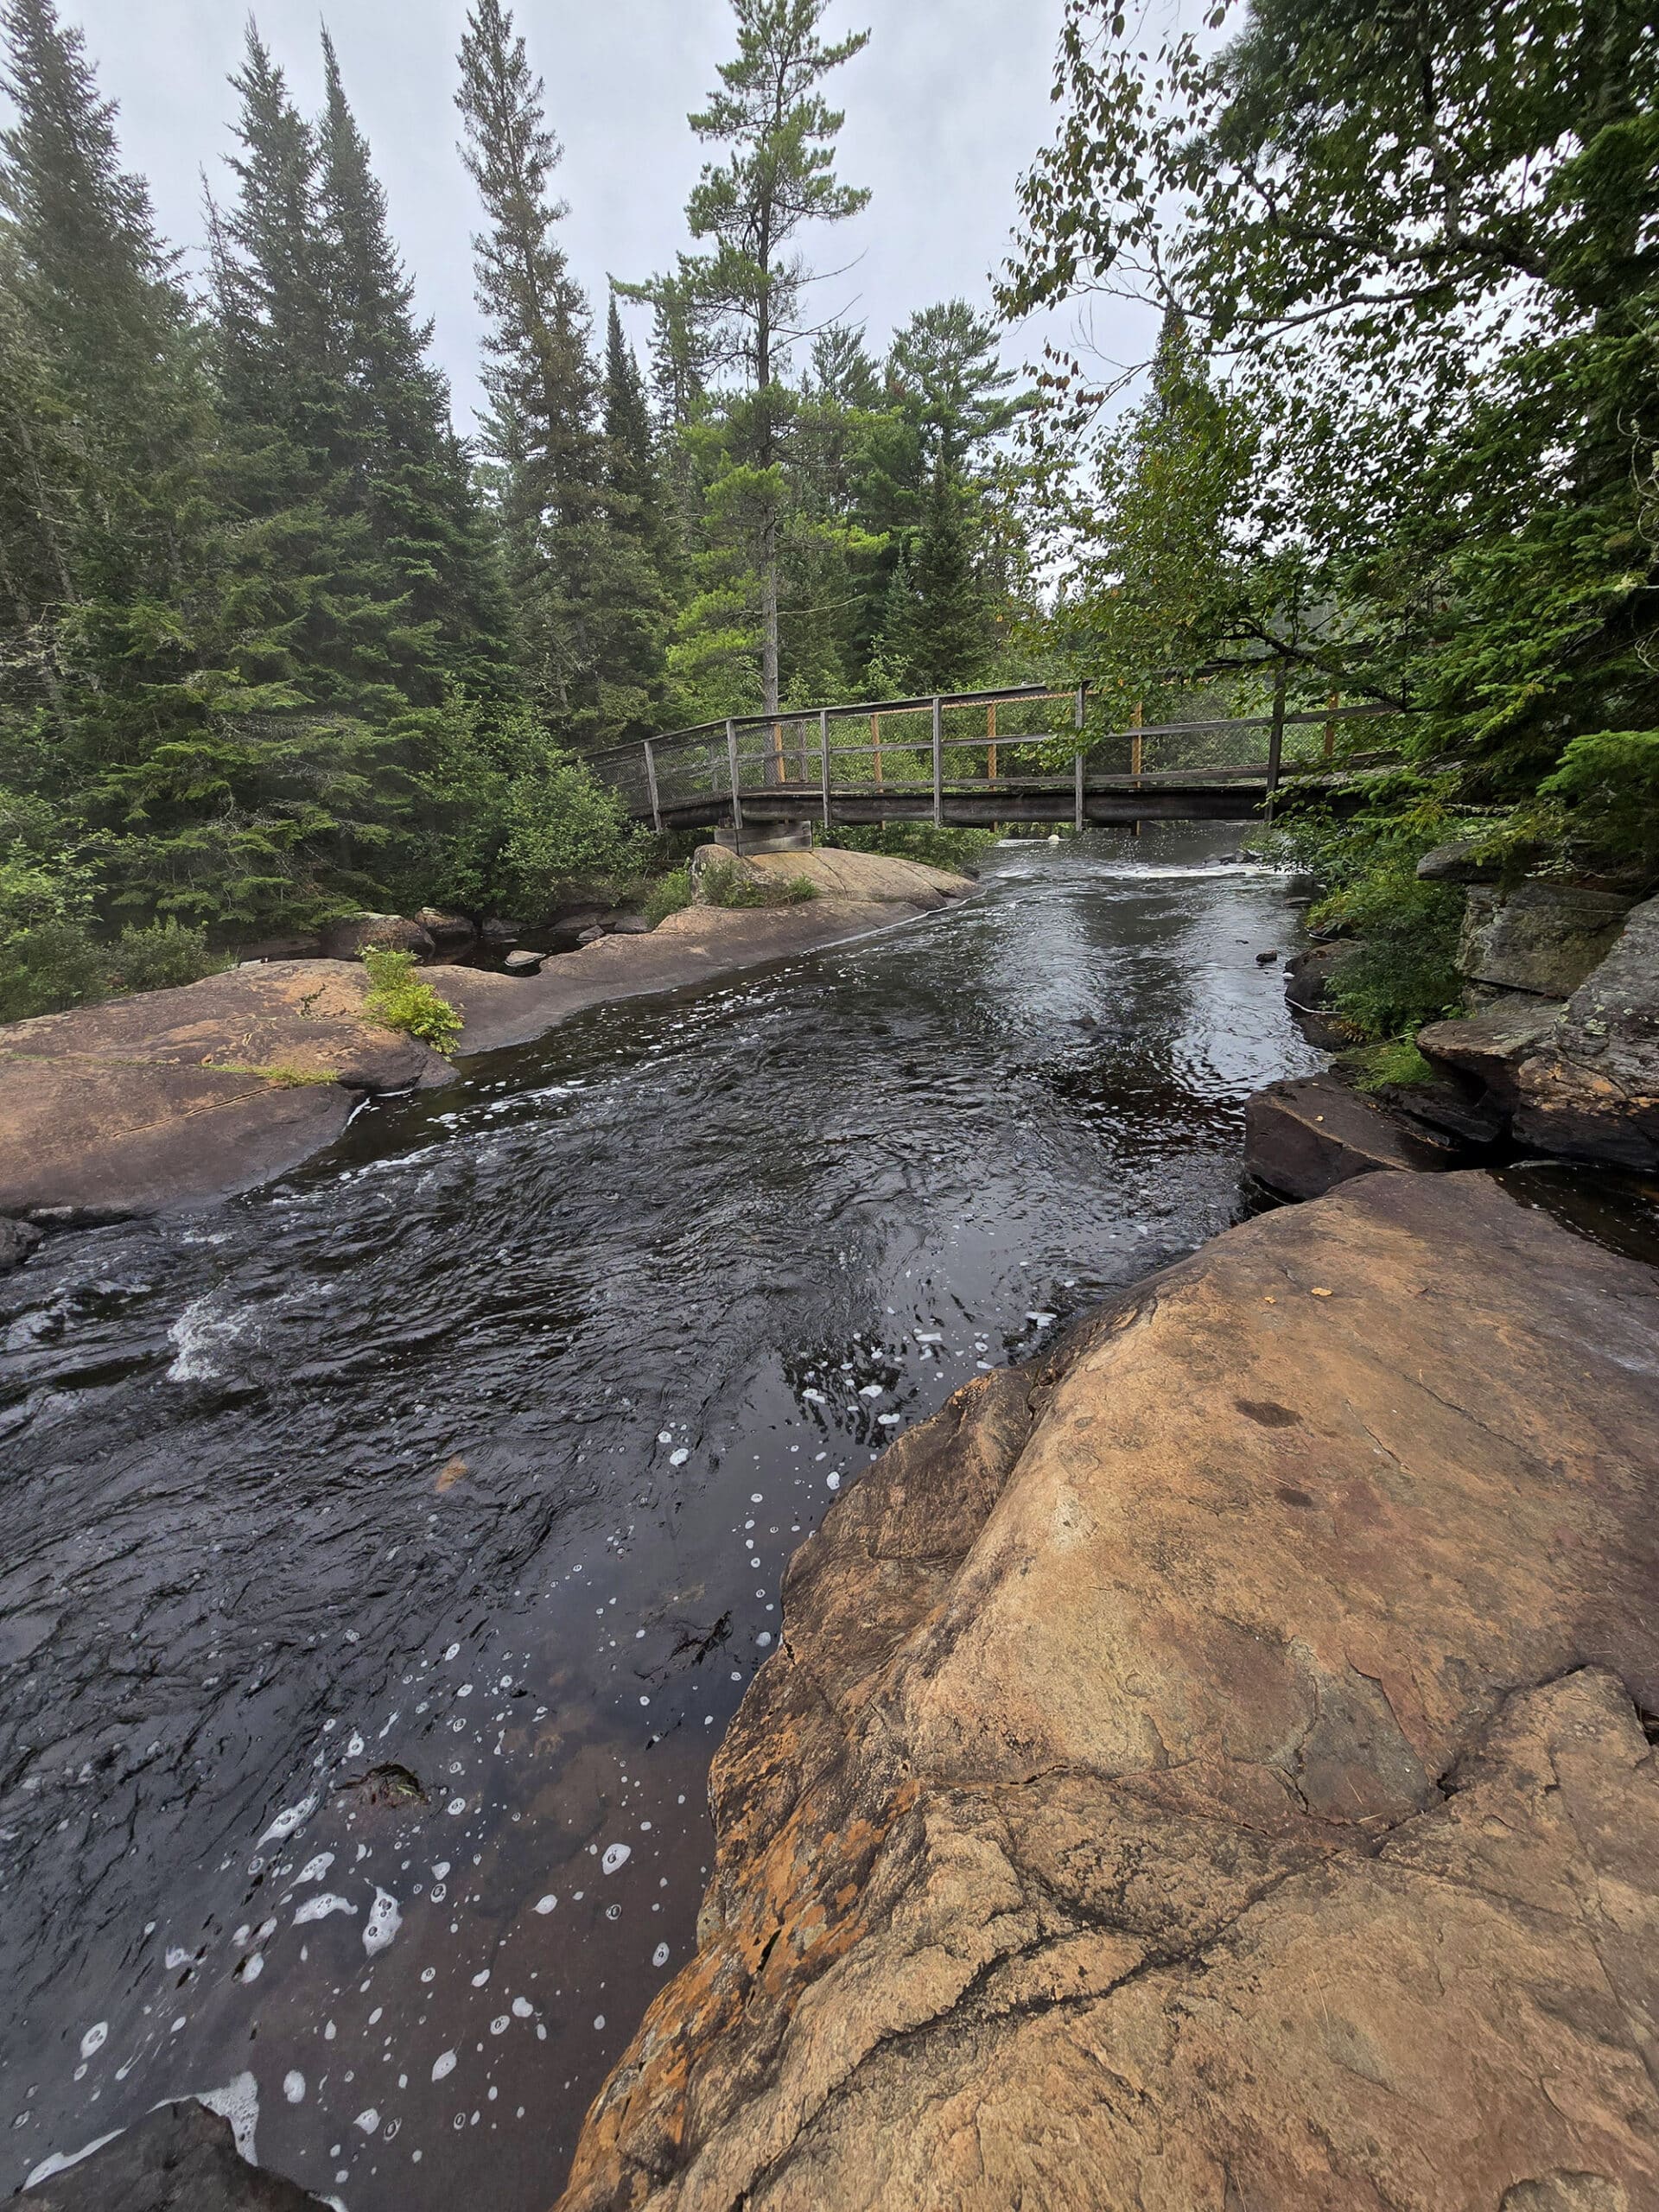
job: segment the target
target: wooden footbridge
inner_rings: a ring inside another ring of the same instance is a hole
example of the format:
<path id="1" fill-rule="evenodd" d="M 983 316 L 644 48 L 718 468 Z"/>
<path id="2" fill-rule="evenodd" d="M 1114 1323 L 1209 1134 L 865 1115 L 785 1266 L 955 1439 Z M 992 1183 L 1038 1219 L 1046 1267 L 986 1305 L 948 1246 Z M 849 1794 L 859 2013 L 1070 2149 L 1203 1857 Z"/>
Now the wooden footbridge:
<path id="1" fill-rule="evenodd" d="M 1300 789 L 1343 790 L 1375 756 L 1334 756 L 1337 721 L 1395 711 L 1375 704 L 1288 711 L 1281 683 L 1269 715 L 1144 725 L 1135 716 L 1115 728 L 1101 694 L 1033 685 L 731 719 L 602 750 L 588 756 L 589 767 L 617 792 L 632 817 L 661 830 L 709 827 L 763 840 L 819 822 L 825 829 L 917 819 L 944 827 L 1051 822 L 1084 826 L 1164 820 L 1248 821 L 1270 815 L 1283 778 L 1294 773 Z"/>

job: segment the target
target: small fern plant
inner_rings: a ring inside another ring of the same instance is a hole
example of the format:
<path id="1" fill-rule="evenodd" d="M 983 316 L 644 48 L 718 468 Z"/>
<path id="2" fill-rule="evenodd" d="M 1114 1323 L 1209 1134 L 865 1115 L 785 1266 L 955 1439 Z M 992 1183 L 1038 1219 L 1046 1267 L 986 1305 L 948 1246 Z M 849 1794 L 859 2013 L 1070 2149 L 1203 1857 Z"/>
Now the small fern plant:
<path id="1" fill-rule="evenodd" d="M 417 974 L 414 956 L 405 951 L 369 946 L 361 954 L 372 985 L 365 1001 L 365 1014 L 385 1027 L 405 1033 L 447 1057 L 452 1056 L 463 1026 L 461 1015 Z"/>

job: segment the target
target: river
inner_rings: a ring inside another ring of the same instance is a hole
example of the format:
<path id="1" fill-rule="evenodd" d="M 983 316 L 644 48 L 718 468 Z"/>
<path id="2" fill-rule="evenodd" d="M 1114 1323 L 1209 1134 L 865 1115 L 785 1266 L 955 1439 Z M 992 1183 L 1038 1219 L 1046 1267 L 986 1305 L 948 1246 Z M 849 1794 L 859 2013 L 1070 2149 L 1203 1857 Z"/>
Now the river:
<path id="1" fill-rule="evenodd" d="M 710 1751 L 777 1635 L 782 1567 L 845 1482 L 977 1370 L 1029 1356 L 1068 1316 L 1197 1245 L 1236 1217 L 1243 1100 L 1262 1082 L 1314 1065 L 1258 952 L 1290 950 L 1299 928 L 1285 878 L 1226 858 L 1237 831 L 1173 829 L 998 847 L 969 905 L 736 983 L 591 1014 L 531 1047 L 468 1062 L 455 1085 L 361 1113 L 334 1152 L 268 1190 L 197 1217 L 58 1236 L 0 1287 L 0 1985 L 9 1993 L 0 2060 L 7 2190 L 172 2096 L 212 2091 L 259 2158 L 357 2212 L 541 2212 L 558 2193 L 583 2112 L 657 1988 L 689 1957 L 711 1847 L 704 1792 Z"/>

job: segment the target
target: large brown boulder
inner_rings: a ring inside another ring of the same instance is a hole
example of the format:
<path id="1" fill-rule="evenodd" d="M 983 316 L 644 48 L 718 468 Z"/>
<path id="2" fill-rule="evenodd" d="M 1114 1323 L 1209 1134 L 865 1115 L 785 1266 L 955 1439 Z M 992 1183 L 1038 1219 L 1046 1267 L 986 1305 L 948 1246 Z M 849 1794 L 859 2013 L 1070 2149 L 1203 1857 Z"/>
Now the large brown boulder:
<path id="1" fill-rule="evenodd" d="M 366 948 L 408 952 L 419 960 L 429 959 L 437 948 L 437 940 L 423 922 L 391 915 L 367 913 L 341 918 L 326 925 L 320 939 L 324 957 L 343 960 L 356 960 Z"/>
<path id="2" fill-rule="evenodd" d="M 1488 1177 L 1381 1174 L 1235 1230 L 1101 1315 L 1045 1364 L 977 1382 L 886 1454 L 798 1554 L 785 1581 L 784 1640 L 746 1698 L 712 1774 L 718 1851 L 695 1961 L 664 1991 L 588 2117 L 563 2212 L 1090 2212 L 1132 2204 L 1183 2212 L 1634 2212 L 1659 2202 L 1659 1788 L 1639 1715 L 1659 1701 L 1654 1452 L 1659 1280 L 1509 1198 Z"/>

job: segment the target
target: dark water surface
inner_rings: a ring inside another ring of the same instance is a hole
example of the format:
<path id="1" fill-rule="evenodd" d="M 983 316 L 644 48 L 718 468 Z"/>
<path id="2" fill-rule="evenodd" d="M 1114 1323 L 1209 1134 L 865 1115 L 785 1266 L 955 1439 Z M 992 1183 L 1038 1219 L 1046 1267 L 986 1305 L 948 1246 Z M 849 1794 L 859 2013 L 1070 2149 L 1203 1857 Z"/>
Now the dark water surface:
<path id="1" fill-rule="evenodd" d="M 778 1631 L 781 1567 L 842 1482 L 982 1366 L 1028 1356 L 1065 1317 L 1196 1245 L 1236 1216 L 1243 1099 L 1261 1082 L 1315 1065 L 1255 953 L 1296 941 L 1285 880 L 1218 859 L 1238 833 L 1203 830 L 999 848 L 968 907 L 755 978 L 585 1018 L 533 1047 L 472 1063 L 454 1087 L 361 1115 L 335 1152 L 276 1187 L 194 1218 L 61 1236 L 0 1287 L 0 1923 L 2 2191 L 175 2094 L 217 2091 L 261 2159 L 359 2212 L 532 2211 L 557 2196 L 582 2112 L 657 1988 L 688 1956 L 711 1848 L 704 1789 L 710 1751 Z"/>

